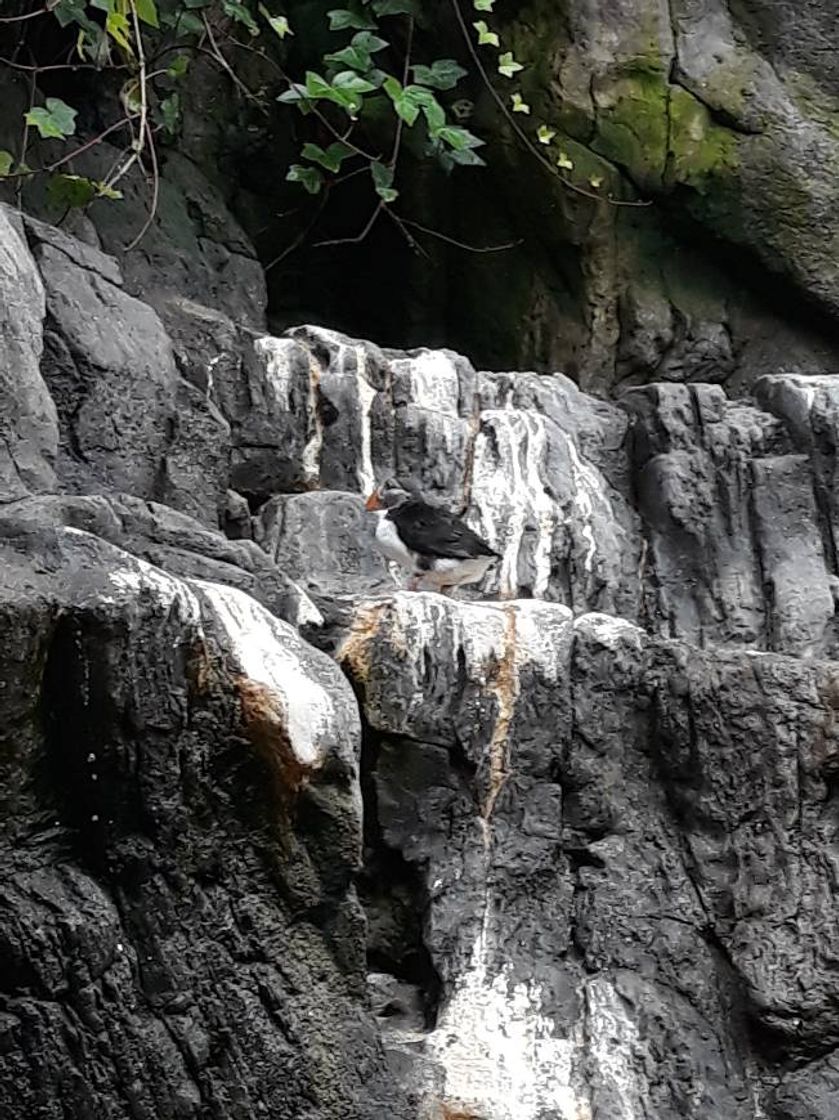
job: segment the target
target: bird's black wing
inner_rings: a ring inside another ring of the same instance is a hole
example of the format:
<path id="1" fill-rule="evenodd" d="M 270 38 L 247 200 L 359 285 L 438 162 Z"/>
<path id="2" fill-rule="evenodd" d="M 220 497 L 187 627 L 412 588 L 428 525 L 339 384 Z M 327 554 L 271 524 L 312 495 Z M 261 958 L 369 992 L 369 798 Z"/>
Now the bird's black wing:
<path id="1" fill-rule="evenodd" d="M 428 504 L 418 499 L 411 499 L 388 513 L 407 548 L 416 553 L 446 558 L 465 559 L 483 556 L 499 555 L 457 517 L 445 510 Z"/>

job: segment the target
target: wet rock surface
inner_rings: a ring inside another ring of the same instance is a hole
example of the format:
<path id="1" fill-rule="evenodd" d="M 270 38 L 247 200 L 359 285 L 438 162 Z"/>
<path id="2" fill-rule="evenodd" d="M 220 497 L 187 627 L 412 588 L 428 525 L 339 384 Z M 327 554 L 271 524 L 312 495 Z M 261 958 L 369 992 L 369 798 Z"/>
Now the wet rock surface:
<path id="1" fill-rule="evenodd" d="M 561 374 L 483 372 L 449 350 L 392 351 L 315 326 L 264 336 L 189 295 L 150 304 L 131 291 L 118 264 L 95 247 L 1 209 L 0 290 L 8 292 L 0 365 L 0 614 L 6 639 L 0 659 L 0 1115 L 65 1120 L 156 1116 L 383 1120 L 826 1120 L 836 1114 L 839 988 L 836 983 L 837 689 L 836 672 L 836 378 L 766 373 L 749 397 L 731 398 L 718 383 L 637 385 L 615 402 L 594 399 Z M 404 579 L 373 551 L 362 497 L 388 475 L 459 512 L 502 556 L 481 585 L 447 598 L 401 590 Z"/>

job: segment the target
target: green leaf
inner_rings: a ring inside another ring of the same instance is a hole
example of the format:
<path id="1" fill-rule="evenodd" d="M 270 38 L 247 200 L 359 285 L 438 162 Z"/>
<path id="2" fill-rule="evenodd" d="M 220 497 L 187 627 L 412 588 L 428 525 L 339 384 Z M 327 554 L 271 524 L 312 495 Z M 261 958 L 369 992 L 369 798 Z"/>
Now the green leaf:
<path id="1" fill-rule="evenodd" d="M 306 143 L 303 147 L 301 154 L 303 158 L 319 163 L 329 171 L 334 173 L 338 172 L 344 159 L 353 154 L 352 149 L 342 142 L 334 142 L 325 150 L 313 143 Z"/>
<path id="2" fill-rule="evenodd" d="M 473 0 L 473 5 L 475 10 L 483 12 L 492 12 L 495 0 Z"/>
<path id="3" fill-rule="evenodd" d="M 332 80 L 332 85 L 333 89 L 347 91 L 348 93 L 361 94 L 373 91 L 376 87 L 373 83 L 351 70 L 339 72 Z"/>
<path id="4" fill-rule="evenodd" d="M 437 133 L 435 138 L 440 140 L 447 144 L 456 151 L 461 151 L 483 146 L 485 142 L 464 128 L 448 126 L 440 129 Z"/>
<path id="5" fill-rule="evenodd" d="M 464 166 L 486 166 L 485 161 L 472 149 L 469 148 L 461 150 L 449 150 L 447 154 L 453 163 Z"/>
<path id="6" fill-rule="evenodd" d="M 190 62 L 189 56 L 185 54 L 181 54 L 176 56 L 167 69 L 167 75 L 174 79 L 182 79 L 186 74 L 188 70 Z"/>
<path id="7" fill-rule="evenodd" d="M 288 181 L 300 183 L 308 193 L 314 195 L 319 193 L 323 184 L 323 176 L 318 168 L 308 167 L 301 165 L 295 164 L 290 167 L 286 177 Z"/>
<path id="8" fill-rule="evenodd" d="M 593 175 L 588 179 L 590 186 L 594 189 L 600 188 L 605 178 L 601 175 Z"/>
<path id="9" fill-rule="evenodd" d="M 386 203 L 394 202 L 398 196 L 399 192 L 393 188 L 394 171 L 392 167 L 387 167 L 379 161 L 372 161 L 370 167 L 377 195 Z"/>
<path id="10" fill-rule="evenodd" d="M 259 34 L 259 29 L 250 11 L 238 0 L 222 0 L 222 6 L 224 13 L 235 21 L 245 26 L 251 35 L 255 36 Z"/>
<path id="11" fill-rule="evenodd" d="M 500 43 L 499 37 L 495 32 L 491 31 L 485 21 L 482 20 L 473 22 L 473 26 L 478 33 L 478 45 L 489 45 L 499 47 Z"/>
<path id="12" fill-rule="evenodd" d="M 361 93 L 374 87 L 358 75 L 352 76 L 352 71 L 345 71 L 338 75 L 332 85 L 317 73 L 307 70 L 305 92 L 309 100 L 329 100 L 344 109 L 352 119 L 356 118 L 363 104 Z M 285 94 L 281 96 L 289 100 Z"/>
<path id="13" fill-rule="evenodd" d="M 454 88 L 462 77 L 468 73 L 452 59 L 435 60 L 430 67 L 422 65 L 416 65 L 411 68 L 413 72 L 415 82 L 438 89 L 447 90 Z"/>
<path id="14" fill-rule="evenodd" d="M 373 54 L 387 47 L 390 44 L 385 40 L 367 30 L 362 30 L 353 36 L 350 44 L 356 48 L 369 54 Z"/>
<path id="15" fill-rule="evenodd" d="M 111 200 L 120 200 L 124 197 L 121 191 L 110 186 L 106 183 L 102 181 L 95 181 L 94 186 L 96 189 L 96 197 L 99 197 Z"/>
<path id="16" fill-rule="evenodd" d="M 74 134 L 76 127 L 75 119 L 77 115 L 77 111 L 66 104 L 63 100 L 56 98 L 47 98 L 44 107 L 36 107 L 27 112 L 25 116 L 26 123 L 36 128 L 40 134 L 42 138 L 63 138 Z"/>
<path id="17" fill-rule="evenodd" d="M 543 124 L 539 126 L 537 133 L 537 139 L 541 144 L 548 145 L 556 135 L 556 131 Z"/>
<path id="18" fill-rule="evenodd" d="M 574 164 L 566 152 L 560 151 L 556 161 L 558 167 L 569 170 L 573 169 Z"/>
<path id="19" fill-rule="evenodd" d="M 139 20 L 148 25 L 155 28 L 159 27 L 158 17 L 155 0 L 135 0 L 135 7 Z"/>
<path id="20" fill-rule="evenodd" d="M 258 7 L 259 12 L 266 20 L 281 40 L 287 36 L 294 34 L 290 27 L 287 17 L 283 15 L 273 16 L 268 12 L 264 5 L 260 3 Z"/>
<path id="21" fill-rule="evenodd" d="M 511 78 L 518 72 L 522 70 L 523 66 L 514 59 L 512 53 L 508 51 L 500 55 L 497 68 L 499 73 L 506 77 Z"/>
<path id="22" fill-rule="evenodd" d="M 517 112 L 525 114 L 530 114 L 531 110 L 529 104 L 525 103 L 520 93 L 514 92 L 511 97 L 513 112 Z"/>
<path id="23" fill-rule="evenodd" d="M 284 103 L 295 103 L 307 100 L 307 92 L 304 86 L 294 82 L 289 89 L 277 97 L 277 101 Z"/>
<path id="24" fill-rule="evenodd" d="M 127 17 L 123 14 L 114 11 L 108 13 L 106 20 L 106 31 L 117 44 L 122 49 L 128 53 L 133 54 L 132 44 L 129 37 L 131 29 Z"/>
<path id="25" fill-rule="evenodd" d="M 83 207 L 89 204 L 97 194 L 96 184 L 91 179 L 75 175 L 63 174 L 51 176 L 47 189 L 47 194 L 50 202 L 58 209 L 76 208 Z"/>
<path id="26" fill-rule="evenodd" d="M 445 113 L 429 89 L 416 85 L 410 85 L 403 88 L 395 78 L 389 78 L 384 83 L 385 92 L 390 96 L 397 114 L 411 127 L 416 121 L 421 111 L 425 118 L 432 136 L 445 125 Z"/>
<path id="27" fill-rule="evenodd" d="M 8 175 L 14 162 L 14 158 L 11 153 L 6 150 L 0 150 L 0 178 L 4 177 Z"/>
<path id="28" fill-rule="evenodd" d="M 421 14 L 419 3 L 415 0 L 373 0 L 372 7 L 375 13 L 379 16 L 406 15 L 417 17 Z"/>
<path id="29" fill-rule="evenodd" d="M 178 93 L 174 92 L 160 102 L 160 110 L 164 126 L 168 134 L 173 137 L 177 134 L 181 120 L 181 112 L 180 97 Z"/>
<path id="30" fill-rule="evenodd" d="M 377 24 L 365 15 L 346 9 L 334 9 L 327 12 L 330 22 L 330 30 L 337 31 L 348 29 L 367 30 L 376 30 Z"/>

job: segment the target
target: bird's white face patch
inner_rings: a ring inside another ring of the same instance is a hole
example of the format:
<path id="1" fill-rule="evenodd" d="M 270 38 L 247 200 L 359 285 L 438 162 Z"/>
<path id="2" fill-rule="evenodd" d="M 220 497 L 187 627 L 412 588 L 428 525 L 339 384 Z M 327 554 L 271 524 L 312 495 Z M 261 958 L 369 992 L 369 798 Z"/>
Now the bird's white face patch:
<path id="1" fill-rule="evenodd" d="M 375 533 L 375 540 L 380 550 L 388 559 L 413 572 L 416 568 L 416 557 L 404 544 L 399 536 L 395 525 L 387 516 L 387 510 L 377 510 L 376 515 L 378 522 Z"/>

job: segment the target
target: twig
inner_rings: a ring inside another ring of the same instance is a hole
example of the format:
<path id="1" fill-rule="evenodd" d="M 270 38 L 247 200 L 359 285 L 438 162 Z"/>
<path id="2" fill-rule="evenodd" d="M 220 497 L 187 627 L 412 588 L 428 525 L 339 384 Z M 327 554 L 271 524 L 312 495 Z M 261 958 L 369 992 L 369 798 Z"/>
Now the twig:
<path id="1" fill-rule="evenodd" d="M 43 73 L 50 71 L 63 70 L 77 71 L 82 70 L 94 70 L 101 71 L 101 68 L 91 63 L 71 63 L 40 65 L 27 65 L 18 63 L 11 59 L 0 57 L 0 64 L 16 70 L 28 72 Z M 126 69 L 125 64 L 113 64 L 108 67 L 109 71 Z"/>
<path id="2" fill-rule="evenodd" d="M 523 238 L 505 244 L 479 247 L 470 245 L 443 233 L 401 216 L 394 215 L 402 223 L 416 229 L 428 235 L 450 244 L 460 249 L 475 253 L 491 253 L 509 250 L 523 243 Z"/>
<path id="3" fill-rule="evenodd" d="M 136 247 L 150 227 L 156 215 L 159 197 L 159 190 L 160 178 L 156 150 L 152 131 L 147 121 L 146 126 L 147 146 L 152 167 L 152 199 L 148 215 L 138 234 L 123 248 L 126 253 Z"/>
<path id="4" fill-rule="evenodd" d="M 260 101 L 236 74 L 220 50 L 214 37 L 205 11 L 202 11 L 202 19 L 211 48 L 211 54 L 222 67 L 238 89 L 243 92 L 246 98 L 260 105 Z"/>
<path id="5" fill-rule="evenodd" d="M 408 16 L 408 30 L 406 40 L 405 55 L 402 84 L 404 89 L 408 82 L 410 66 L 410 61 L 414 31 L 414 16 Z M 392 153 L 388 166 L 393 172 L 397 160 L 400 147 L 404 123 L 403 117 L 397 113 L 397 125 Z"/>
<path id="6" fill-rule="evenodd" d="M 10 17 L 0 17 L 0 24 L 6 24 L 17 23 L 32 19 L 48 13 L 49 9 L 45 7 L 34 12 L 33 12 L 22 15 Z"/>
<path id="7" fill-rule="evenodd" d="M 264 270 L 266 274 L 293 253 L 303 242 L 319 220 L 327 201 L 328 193 L 323 191 L 312 218 L 284 250 L 265 266 Z"/>
<path id="8" fill-rule="evenodd" d="M 566 187 L 574 193 L 598 202 L 605 202 L 617 207 L 646 207 L 652 204 L 645 200 L 618 200 L 609 195 L 598 195 L 571 182 L 560 174 L 550 161 L 546 159 L 518 123 L 493 85 L 473 43 L 465 22 L 458 0 L 451 0 L 452 7 L 471 56 L 484 83 L 504 116 L 529 151 Z"/>
<path id="9" fill-rule="evenodd" d="M 29 130 L 28 113 L 24 115 L 24 121 L 19 160 L 19 165 L 25 164 L 28 145 Z M 15 184 L 15 192 L 16 202 L 18 210 L 22 210 L 23 206 L 23 198 L 22 194 L 23 190 L 24 182 L 23 178 L 19 178 Z M 33 72 L 30 79 L 29 102 L 29 112 L 33 108 L 36 90 L 37 76 L 37 72 Z"/>
<path id="10" fill-rule="evenodd" d="M 39 174 L 50 173 L 101 142 L 109 135 L 126 124 L 130 124 L 130 118 L 124 117 L 90 140 L 54 162 L 40 169 L 12 172 L 5 176 L 6 179 L 19 178 L 29 178 Z"/>
<path id="11" fill-rule="evenodd" d="M 417 241 L 411 234 L 405 222 L 388 207 L 385 207 L 386 212 L 402 234 L 411 249 L 418 254 L 428 258 L 429 254 Z"/>
<path id="12" fill-rule="evenodd" d="M 365 239 L 373 227 L 382 210 L 386 208 L 383 201 L 379 201 L 370 218 L 362 230 L 358 235 L 350 237 L 326 240 L 315 243 L 315 248 L 320 247 L 334 246 L 346 244 L 355 244 L 359 243 Z"/>
<path id="13" fill-rule="evenodd" d="M 140 98 L 139 126 L 137 134 L 133 137 L 130 155 L 120 170 L 108 177 L 104 184 L 109 188 L 113 188 L 115 184 L 127 174 L 130 169 L 138 160 L 143 150 L 147 126 L 148 106 L 148 97 L 145 54 L 135 0 L 129 0 L 129 5 L 132 16 L 139 69 L 138 79 Z M 129 114 L 128 121 L 133 130 L 133 125 Z"/>

